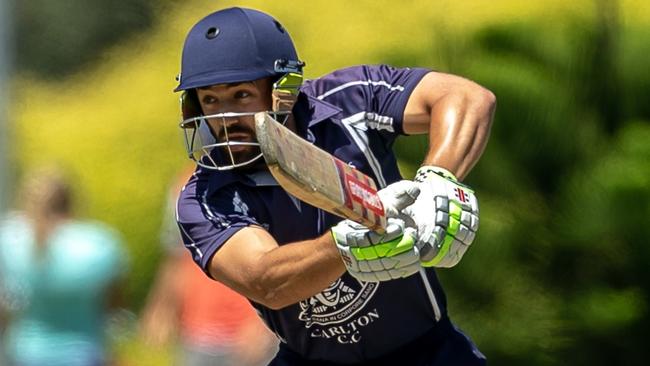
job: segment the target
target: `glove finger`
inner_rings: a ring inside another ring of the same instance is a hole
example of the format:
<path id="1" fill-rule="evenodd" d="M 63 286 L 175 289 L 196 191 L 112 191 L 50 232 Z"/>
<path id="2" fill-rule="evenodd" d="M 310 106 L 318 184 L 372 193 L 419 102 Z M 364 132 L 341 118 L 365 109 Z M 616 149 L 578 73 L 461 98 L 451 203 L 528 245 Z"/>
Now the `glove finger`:
<path id="1" fill-rule="evenodd" d="M 471 222 L 470 227 L 473 232 L 475 232 L 478 230 L 479 226 L 479 217 L 476 215 L 471 215 Z"/>
<path id="2" fill-rule="evenodd" d="M 418 242 L 420 258 L 421 262 L 422 261 L 428 262 L 436 256 L 437 252 L 435 248 L 435 243 L 423 242 Z"/>
<path id="3" fill-rule="evenodd" d="M 470 231 L 465 239 L 464 244 L 466 244 L 468 246 L 472 244 L 475 238 L 476 232 L 474 232 Z"/>
<path id="4" fill-rule="evenodd" d="M 388 281 L 393 279 L 390 274 L 389 271 L 384 270 L 382 271 L 375 271 L 374 274 L 378 280 L 379 281 Z"/>
<path id="5" fill-rule="evenodd" d="M 379 282 L 376 277 L 373 273 L 360 272 L 356 271 L 347 271 L 349 272 L 351 276 L 360 281 L 365 282 Z"/>
<path id="6" fill-rule="evenodd" d="M 388 271 L 393 279 L 405 278 L 410 276 L 420 271 L 421 266 L 420 266 L 419 262 L 406 266 L 395 269 L 393 269 Z"/>
<path id="7" fill-rule="evenodd" d="M 425 234 L 431 230 L 436 224 L 436 217 L 430 207 L 424 207 L 420 202 L 416 202 L 415 204 L 406 208 L 402 212 L 402 216 L 406 216 L 407 218 L 403 220 L 406 227 L 417 228 L 418 234 L 419 235 Z"/>
<path id="8" fill-rule="evenodd" d="M 410 251 L 391 257 L 387 257 L 379 259 L 384 269 L 396 269 L 402 267 L 407 266 L 414 263 L 419 263 L 420 259 L 419 252 L 415 251 Z"/>
<path id="9" fill-rule="evenodd" d="M 361 247 L 368 247 L 374 244 L 369 241 L 368 234 L 372 232 L 366 229 L 367 230 L 361 230 L 355 231 L 348 233 L 347 238 L 350 246 Z"/>
<path id="10" fill-rule="evenodd" d="M 404 213 L 403 209 L 402 212 L 395 217 L 400 220 L 404 223 L 404 227 L 408 227 L 415 228 L 417 231 L 417 224 L 415 220 L 409 215 Z M 413 206 L 408 206 L 411 207 Z M 406 210 L 409 208 L 405 209 Z"/>
<path id="11" fill-rule="evenodd" d="M 468 227 L 462 224 L 460 224 L 458 228 L 458 230 L 454 236 L 457 239 L 462 242 L 466 244 L 470 244 L 472 242 L 468 242 L 467 240 L 470 235 L 471 231 Z"/>
<path id="12" fill-rule="evenodd" d="M 439 211 L 449 212 L 450 211 L 449 206 L 449 200 L 447 197 L 443 196 L 437 196 L 434 198 L 435 206 L 436 210 Z"/>
<path id="13" fill-rule="evenodd" d="M 447 212 L 441 211 L 437 211 L 435 215 L 435 224 L 436 226 L 440 226 L 446 229 L 449 225 L 449 215 Z"/>
<path id="14" fill-rule="evenodd" d="M 388 218 L 386 232 L 382 241 L 385 242 L 393 240 L 398 238 L 404 234 L 405 224 L 403 220 L 396 218 Z"/>
<path id="15" fill-rule="evenodd" d="M 358 231 L 369 230 L 367 227 L 359 223 L 352 220 L 347 219 L 343 221 L 351 230 Z"/>
<path id="16" fill-rule="evenodd" d="M 357 262 L 359 265 L 359 271 L 362 272 L 371 272 L 373 271 L 371 267 L 370 269 L 370 263 L 369 265 L 368 261 L 359 261 Z"/>
<path id="17" fill-rule="evenodd" d="M 458 264 L 462 258 L 468 247 L 459 241 L 458 240 L 454 240 L 451 245 L 448 252 L 436 266 L 439 267 L 450 268 Z"/>
<path id="18" fill-rule="evenodd" d="M 369 231 L 366 227 L 355 222 L 350 220 L 343 220 L 336 225 L 331 229 L 334 234 L 334 239 L 339 243 L 350 246 L 357 246 L 357 242 L 355 233 L 359 231 Z"/>
<path id="19" fill-rule="evenodd" d="M 463 244 L 455 246 L 453 249 L 455 254 L 454 254 L 458 261 L 459 262 L 467 251 L 469 247 L 469 245 L 467 245 L 463 243 Z"/>
<path id="20" fill-rule="evenodd" d="M 420 193 L 420 189 L 417 182 L 403 180 L 392 184 L 378 192 L 384 206 L 385 212 L 388 217 L 393 217 L 399 214 L 399 211 L 414 203 Z"/>
<path id="21" fill-rule="evenodd" d="M 461 223 L 468 227 L 470 230 L 475 232 L 478 230 L 479 220 L 478 216 L 475 215 L 467 211 L 463 211 L 461 215 Z"/>
<path id="22" fill-rule="evenodd" d="M 377 277 L 376 273 L 375 273 L 371 271 L 367 272 L 364 271 L 359 273 L 359 278 L 366 282 L 380 282 L 379 278 Z"/>
<path id="23" fill-rule="evenodd" d="M 423 262 L 428 262 L 434 259 L 442 249 L 445 236 L 446 236 L 446 232 L 444 228 L 437 226 L 433 229 L 433 233 L 429 240 L 425 242 L 420 242 L 420 260 Z"/>
<path id="24" fill-rule="evenodd" d="M 368 260 L 370 261 L 366 261 L 371 270 L 375 272 L 385 270 L 385 268 L 381 262 L 381 260 Z"/>

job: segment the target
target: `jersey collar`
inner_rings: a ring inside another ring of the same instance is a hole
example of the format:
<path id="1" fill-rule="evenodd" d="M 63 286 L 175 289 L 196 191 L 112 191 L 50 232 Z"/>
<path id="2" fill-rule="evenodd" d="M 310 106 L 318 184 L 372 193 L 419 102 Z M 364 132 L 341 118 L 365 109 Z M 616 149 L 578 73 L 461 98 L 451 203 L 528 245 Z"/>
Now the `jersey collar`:
<path id="1" fill-rule="evenodd" d="M 249 173 L 243 173 L 235 170 L 231 171 L 208 171 L 204 168 L 199 167 L 196 174 L 199 176 L 204 176 L 207 180 L 207 195 L 210 196 L 220 189 L 228 185 L 236 183 L 252 187 L 273 186 L 277 186 L 279 185 L 275 179 L 268 170 Z"/>
<path id="2" fill-rule="evenodd" d="M 319 99 L 315 97 L 304 93 L 300 93 L 293 109 L 293 113 L 298 125 L 309 128 L 325 120 L 334 116 L 342 111 L 342 109 L 334 105 Z"/>

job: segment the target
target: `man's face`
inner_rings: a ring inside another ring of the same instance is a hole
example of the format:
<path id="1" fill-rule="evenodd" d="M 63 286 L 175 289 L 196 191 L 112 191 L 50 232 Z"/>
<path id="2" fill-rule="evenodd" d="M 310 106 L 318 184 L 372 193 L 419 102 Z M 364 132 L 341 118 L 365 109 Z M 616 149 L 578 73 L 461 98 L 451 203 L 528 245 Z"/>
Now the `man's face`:
<path id="1" fill-rule="evenodd" d="M 271 81 L 266 78 L 249 82 L 226 84 L 220 84 L 197 89 L 197 97 L 204 115 L 208 116 L 216 114 L 233 112 L 238 113 L 267 111 L 271 109 Z M 213 134 L 219 142 L 229 141 L 248 142 L 256 142 L 254 116 L 239 116 L 241 117 L 217 118 L 209 118 L 208 123 Z M 236 163 L 240 163 L 251 159 L 260 153 L 259 147 L 253 146 L 229 146 Z M 228 151 L 221 151 L 228 156 Z"/>

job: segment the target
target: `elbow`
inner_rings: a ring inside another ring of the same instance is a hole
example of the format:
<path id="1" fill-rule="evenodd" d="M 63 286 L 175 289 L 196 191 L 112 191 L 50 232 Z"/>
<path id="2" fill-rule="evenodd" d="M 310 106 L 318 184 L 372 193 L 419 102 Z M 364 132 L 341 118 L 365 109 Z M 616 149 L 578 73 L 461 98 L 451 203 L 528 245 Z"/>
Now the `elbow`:
<path id="1" fill-rule="evenodd" d="M 285 296 L 282 296 L 278 291 L 267 289 L 260 293 L 258 297 L 255 301 L 268 308 L 274 310 L 279 310 L 293 304 L 297 302 L 295 299 L 291 299 Z"/>
<path id="2" fill-rule="evenodd" d="M 279 298 L 275 296 L 272 295 L 266 298 L 260 303 L 271 310 L 279 310 L 295 303 L 294 301 L 287 301 Z"/>
<path id="3" fill-rule="evenodd" d="M 258 281 L 255 281 L 256 284 L 254 292 L 253 300 L 264 306 L 273 310 L 278 310 L 297 302 L 290 294 L 283 285 L 276 280 L 269 278 L 268 273 L 267 274 L 263 274 L 258 277 Z"/>
<path id="4" fill-rule="evenodd" d="M 491 128 L 496 107 L 496 97 L 493 92 L 477 84 L 473 83 L 470 87 L 465 90 L 464 98 L 467 117 L 472 116 L 466 120 L 471 121 L 471 125 L 475 131 L 484 131 L 486 134 Z"/>
<path id="5" fill-rule="evenodd" d="M 489 111 L 489 116 L 490 121 L 491 121 L 497 106 L 497 99 L 495 94 L 491 91 L 487 89 L 484 89 L 485 93 L 484 92 L 484 97 L 485 103 Z"/>
<path id="6" fill-rule="evenodd" d="M 488 89 L 481 86 L 477 86 L 472 94 L 472 98 L 475 102 L 477 110 L 478 110 L 488 118 L 484 119 L 490 123 L 494 114 L 496 107 L 497 99 L 494 93 Z"/>

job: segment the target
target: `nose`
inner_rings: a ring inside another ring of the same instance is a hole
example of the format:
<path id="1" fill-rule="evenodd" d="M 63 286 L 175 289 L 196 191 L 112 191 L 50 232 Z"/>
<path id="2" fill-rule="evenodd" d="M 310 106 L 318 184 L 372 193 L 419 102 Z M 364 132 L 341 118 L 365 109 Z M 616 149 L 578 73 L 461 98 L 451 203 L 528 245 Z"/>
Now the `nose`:
<path id="1" fill-rule="evenodd" d="M 211 129 L 216 137 L 222 138 L 227 130 L 231 128 L 239 123 L 239 117 L 235 116 L 221 115 L 223 116 L 209 118 L 208 121 Z"/>
<path id="2" fill-rule="evenodd" d="M 223 117 L 222 118 L 222 126 L 226 128 L 230 128 L 230 127 L 235 125 L 239 123 L 240 122 L 239 117 L 235 116 L 225 116 Z"/>

